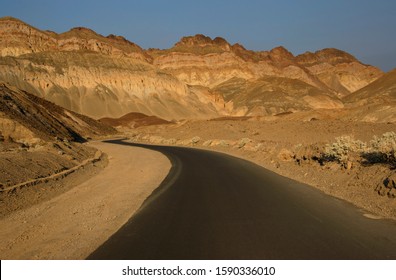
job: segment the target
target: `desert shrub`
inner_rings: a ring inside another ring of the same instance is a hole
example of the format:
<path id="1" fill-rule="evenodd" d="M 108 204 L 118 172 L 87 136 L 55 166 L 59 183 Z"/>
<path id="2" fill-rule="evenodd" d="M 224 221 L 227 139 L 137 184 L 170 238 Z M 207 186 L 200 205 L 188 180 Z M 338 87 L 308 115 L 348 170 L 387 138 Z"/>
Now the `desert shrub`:
<path id="1" fill-rule="evenodd" d="M 361 155 L 366 159 L 368 163 L 387 163 L 391 164 L 395 166 L 396 164 L 396 132 L 385 132 L 381 137 L 374 136 L 373 139 L 369 143 L 369 147 L 367 152 Z"/>
<path id="2" fill-rule="evenodd" d="M 337 161 L 340 163 L 346 163 L 349 159 L 351 153 L 360 153 L 365 152 L 367 144 L 359 140 L 355 140 L 352 136 L 342 136 L 336 138 L 336 142 L 329 144 L 325 145 L 325 150 L 322 156 L 322 160 L 327 161 Z"/>
<path id="3" fill-rule="evenodd" d="M 326 145 L 319 161 L 324 162 L 335 161 L 346 166 L 347 162 L 349 161 L 357 155 L 362 159 L 362 163 L 369 165 L 379 163 L 392 165 L 390 166 L 396 167 L 396 132 L 387 132 L 380 136 L 374 136 L 372 140 L 367 143 L 357 140 L 350 136 L 344 136 L 338 137 L 334 143 Z"/>

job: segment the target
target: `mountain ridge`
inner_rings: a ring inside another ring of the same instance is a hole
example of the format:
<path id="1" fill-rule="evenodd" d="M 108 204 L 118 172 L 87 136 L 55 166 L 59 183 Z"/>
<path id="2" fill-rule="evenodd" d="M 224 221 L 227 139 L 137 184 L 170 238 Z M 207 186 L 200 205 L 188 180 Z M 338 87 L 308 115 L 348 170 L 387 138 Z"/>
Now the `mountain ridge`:
<path id="1" fill-rule="evenodd" d="M 302 86 L 307 93 L 311 87 L 315 87 L 326 102 L 319 103 L 309 96 L 305 98 L 307 103 L 302 108 L 325 108 L 333 107 L 345 96 L 366 86 L 383 75 L 382 71 L 375 67 L 363 64 L 350 54 L 340 50 L 328 48 L 312 53 L 308 52 L 295 56 L 284 47 L 280 46 L 268 51 L 256 51 L 248 50 L 239 43 L 232 45 L 221 37 L 211 38 L 201 34 L 183 37 L 170 48 L 165 50 L 153 49 L 144 50 L 139 46 L 123 37 L 111 34 L 105 37 L 88 28 L 77 27 L 60 34 L 48 31 L 42 31 L 19 20 L 7 17 L 0 19 L 0 79 L 45 98 L 68 109 L 97 118 L 110 117 L 117 118 L 131 112 L 138 112 L 148 115 L 154 115 L 167 120 L 177 119 L 206 118 L 250 112 L 254 114 L 269 112 L 282 113 L 283 108 L 293 107 L 289 98 L 284 98 L 276 109 L 255 110 L 251 108 L 235 108 L 237 102 L 227 101 L 213 89 L 235 78 L 246 80 L 250 85 L 259 84 L 268 77 L 273 77 L 272 83 L 289 84 L 296 80 L 296 86 L 288 86 L 291 96 L 299 93 Z M 280 95 L 283 90 L 271 93 Z M 261 106 L 266 106 L 263 99 Z"/>

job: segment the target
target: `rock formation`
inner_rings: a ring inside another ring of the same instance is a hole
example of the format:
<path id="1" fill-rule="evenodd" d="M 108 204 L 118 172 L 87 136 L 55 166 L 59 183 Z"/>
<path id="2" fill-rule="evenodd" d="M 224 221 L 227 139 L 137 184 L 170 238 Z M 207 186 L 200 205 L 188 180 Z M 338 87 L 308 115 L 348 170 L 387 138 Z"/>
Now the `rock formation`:
<path id="1" fill-rule="evenodd" d="M 22 91 L 8 85 L 0 83 L 0 129 L 3 141 L 7 140 L 14 141 L 28 145 L 41 141 L 54 141 L 55 139 L 62 139 L 66 141 L 73 141 L 82 142 L 87 137 L 102 135 L 114 134 L 115 130 L 113 128 L 87 117 L 62 108 L 52 103 L 27 92 Z"/>
<path id="2" fill-rule="evenodd" d="M 344 100 L 346 107 L 352 111 L 351 116 L 352 114 L 354 120 L 370 122 L 383 122 L 396 123 L 396 69 L 394 69 L 372 83 L 361 89 L 345 97 Z"/>
<path id="3" fill-rule="evenodd" d="M 296 57 L 283 47 L 277 47 L 269 51 L 258 52 L 247 50 L 240 44 L 231 45 L 224 39 L 219 37 L 212 39 L 203 35 L 184 37 L 170 49 L 162 50 L 154 49 L 144 50 L 135 44 L 120 36 L 110 35 L 106 37 L 86 28 L 78 27 L 61 34 L 39 30 L 14 18 L 0 18 L 0 79 L 21 89 L 26 90 L 66 108 L 96 118 L 110 117 L 117 118 L 131 112 L 139 112 L 148 115 L 154 115 L 167 120 L 189 118 L 209 118 L 223 115 L 260 114 L 273 114 L 289 111 L 343 107 L 340 98 L 371 83 L 383 74 L 379 69 L 361 63 L 351 55 L 335 49 L 327 49 L 313 53 L 306 53 Z M 245 81 L 248 89 L 234 87 L 235 91 L 231 96 L 223 90 L 236 81 Z M 251 89 L 256 86 L 261 89 Z"/>

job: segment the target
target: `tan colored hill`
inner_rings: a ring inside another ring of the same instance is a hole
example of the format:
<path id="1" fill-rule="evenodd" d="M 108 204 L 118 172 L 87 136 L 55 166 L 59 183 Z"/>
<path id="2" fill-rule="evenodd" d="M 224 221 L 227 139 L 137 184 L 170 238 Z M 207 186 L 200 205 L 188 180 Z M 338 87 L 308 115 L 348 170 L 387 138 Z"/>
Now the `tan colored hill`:
<path id="1" fill-rule="evenodd" d="M 63 107 L 94 118 L 111 117 L 117 118 L 130 112 L 141 112 L 148 115 L 156 115 L 165 119 L 175 119 L 210 116 L 215 116 L 219 113 L 211 104 L 213 99 L 209 96 L 190 94 L 189 87 L 171 75 L 157 71 L 152 65 L 139 61 L 134 61 L 127 57 L 119 58 L 88 52 L 41 52 L 33 54 L 27 54 L 16 57 L 0 57 L 0 78 L 22 89 L 30 91 Z"/>
<path id="2" fill-rule="evenodd" d="M 382 75 L 382 71 L 375 67 L 364 65 L 348 53 L 335 49 L 324 49 L 314 54 L 308 53 L 294 57 L 285 47 L 277 47 L 269 51 L 256 52 L 247 50 L 240 44 L 230 45 L 225 39 L 218 37 L 214 39 L 199 34 L 194 36 L 184 37 L 169 50 L 152 50 L 148 52 L 153 58 L 154 64 L 189 84 L 201 85 L 213 87 L 234 77 L 246 79 L 256 79 L 266 76 L 273 76 L 297 79 L 323 90 L 342 96 L 358 89 L 366 85 Z"/>
<path id="3" fill-rule="evenodd" d="M 152 50 L 148 52 L 153 58 L 154 65 L 176 77 L 187 84 L 205 86 L 211 88 L 234 77 L 246 79 L 256 79 L 265 76 L 273 76 L 299 79 L 307 83 L 326 90 L 331 90 L 315 77 L 311 75 L 308 71 L 295 63 L 293 55 L 283 47 L 278 47 L 268 52 L 255 52 L 246 50 L 243 46 L 238 44 L 231 46 L 225 39 L 218 37 L 214 39 L 199 34 L 194 36 L 184 37 L 170 49 L 166 50 Z"/>
<path id="4" fill-rule="evenodd" d="M 18 20 L 10 18 L 3 18 L 0 22 L 0 44 L 2 52 L 0 59 L 0 79 L 5 81 L 21 89 L 26 90 L 68 109 L 95 118 L 112 117 L 117 118 L 130 112 L 139 112 L 149 115 L 156 115 L 165 119 L 198 118 L 217 116 L 219 112 L 211 96 L 206 96 L 204 92 L 200 94 L 190 93 L 188 86 L 173 76 L 160 71 L 149 63 L 150 59 L 141 48 L 120 37 L 112 35 L 105 37 L 97 34 L 91 30 L 83 28 L 75 28 L 70 31 L 59 35 L 38 30 Z"/>
<path id="5" fill-rule="evenodd" d="M 141 60 L 151 60 L 140 47 L 120 36 L 110 35 L 105 37 L 87 28 L 81 27 L 74 28 L 67 32 L 60 34 L 49 31 L 42 31 L 27 24 L 17 19 L 10 17 L 0 18 L 0 50 L 1 56 L 18 56 L 23 54 L 52 51 L 91 51 L 107 55 L 129 57 Z"/>
<path id="6" fill-rule="evenodd" d="M 301 65 L 305 67 L 325 84 L 337 92 L 340 96 L 344 96 L 361 88 L 371 83 L 383 75 L 383 72 L 377 68 L 372 66 L 363 64 L 351 55 L 343 51 L 329 48 L 318 51 L 314 53 L 307 52 L 296 57 L 296 61 Z"/>
<path id="7" fill-rule="evenodd" d="M 225 39 L 218 37 L 214 39 L 201 35 L 184 37 L 173 47 L 167 50 L 150 49 L 146 51 L 122 37 L 114 35 L 103 36 L 87 28 L 78 27 L 61 34 L 37 29 L 14 18 L 7 17 L 0 19 L 0 79 L 23 90 L 26 90 L 68 109 L 97 119 L 106 117 L 118 118 L 131 112 L 138 112 L 147 115 L 154 115 L 166 120 L 179 119 L 203 119 L 243 113 L 275 113 L 287 110 L 308 110 L 312 108 L 340 107 L 339 101 L 336 97 L 343 96 L 368 84 L 383 75 L 379 69 L 363 64 L 347 53 L 333 49 L 323 50 L 313 54 L 308 53 L 296 57 L 282 46 L 271 50 L 258 52 L 247 50 L 240 44 L 231 45 Z M 216 91 L 233 78 L 249 81 L 269 80 L 272 76 L 271 82 L 276 91 L 262 90 L 267 93 L 255 100 L 254 107 L 250 101 L 243 105 L 241 101 L 253 94 L 240 91 L 231 96 L 237 100 L 224 102 L 223 95 Z M 271 97 L 271 92 L 286 92 L 281 102 L 276 101 L 280 94 Z M 303 92 L 300 87 L 306 87 L 304 95 L 294 93 Z M 295 86 L 291 86 L 291 80 L 298 81 Z M 321 94 L 326 97 L 319 103 Z M 303 102 L 298 99 L 304 97 Z M 246 105 L 247 109 L 241 108 Z"/>
<path id="8" fill-rule="evenodd" d="M 53 141 L 58 138 L 64 140 L 82 142 L 87 137 L 111 134 L 116 132 L 113 128 L 84 116 L 75 113 L 62 108 L 50 102 L 24 91 L 19 90 L 0 82 L 0 130 L 2 141 L 10 141 L 23 143 L 27 145 L 41 141 Z"/>
<path id="9" fill-rule="evenodd" d="M 103 118 L 99 120 L 100 122 L 110 126 L 116 127 L 120 127 L 135 128 L 143 126 L 158 125 L 170 124 L 173 123 L 162 119 L 155 116 L 148 116 L 144 114 L 138 113 L 132 113 L 134 112 L 127 114 L 119 118 Z"/>
<path id="10" fill-rule="evenodd" d="M 88 137 L 98 137 L 117 133 L 114 128 L 89 118 L 67 110 L 34 95 L 0 82 L 0 199 L 4 202 L 1 206 L 1 216 L 11 209 L 15 209 L 13 201 L 17 200 L 17 194 L 23 186 L 35 186 L 40 183 L 62 178 L 69 174 L 80 173 L 78 169 L 84 167 L 86 171 L 90 170 L 91 163 L 100 159 L 103 156 L 94 149 L 81 144 Z M 35 193 L 39 196 L 33 199 L 39 199 L 43 194 L 41 189 L 29 188 L 25 191 Z M 31 199 L 15 205 L 30 205 Z M 101 166 L 105 163 L 101 162 L 96 165 Z M 55 187 L 59 191 L 65 188 Z"/>
<path id="11" fill-rule="evenodd" d="M 214 91 L 220 93 L 229 106 L 232 108 L 232 112 L 236 115 L 245 115 L 256 116 L 275 115 L 283 113 L 289 113 L 301 111 L 305 111 L 319 109 L 338 109 L 343 107 L 341 100 L 325 91 L 323 91 L 299 80 L 277 77 L 266 76 L 257 80 L 246 80 L 239 78 L 233 78 L 215 87 Z"/>
<path id="12" fill-rule="evenodd" d="M 347 96 L 343 99 L 346 105 L 353 113 L 354 120 L 368 121 L 373 122 L 391 122 L 396 123 L 396 68 L 372 83 L 361 89 Z"/>

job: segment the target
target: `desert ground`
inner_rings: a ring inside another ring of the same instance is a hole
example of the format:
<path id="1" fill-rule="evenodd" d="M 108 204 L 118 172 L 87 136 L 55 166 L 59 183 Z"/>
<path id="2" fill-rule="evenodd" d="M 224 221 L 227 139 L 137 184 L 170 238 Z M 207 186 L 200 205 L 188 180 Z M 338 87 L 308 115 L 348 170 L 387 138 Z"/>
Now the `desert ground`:
<path id="1" fill-rule="evenodd" d="M 0 222 L 1 231 L 0 236 L 0 259 L 83 259 L 106 240 L 124 224 L 139 208 L 144 201 L 166 176 L 170 168 L 170 162 L 166 157 L 156 152 L 140 148 L 125 148 L 101 142 L 93 142 L 88 145 L 107 154 L 107 160 L 103 159 L 84 169 L 89 170 L 80 170 L 65 178 L 53 182 L 37 185 L 27 191 L 20 190 L 10 195 L 15 197 L 12 201 L 14 205 L 18 205 L 20 209 L 12 211 L 2 211 Z M 28 206 L 22 205 L 29 201 Z M 4 194 L 1 199 L 5 200 Z"/>

